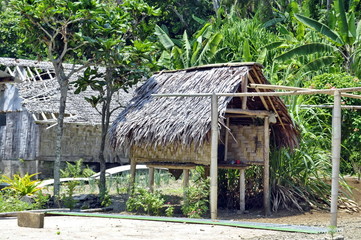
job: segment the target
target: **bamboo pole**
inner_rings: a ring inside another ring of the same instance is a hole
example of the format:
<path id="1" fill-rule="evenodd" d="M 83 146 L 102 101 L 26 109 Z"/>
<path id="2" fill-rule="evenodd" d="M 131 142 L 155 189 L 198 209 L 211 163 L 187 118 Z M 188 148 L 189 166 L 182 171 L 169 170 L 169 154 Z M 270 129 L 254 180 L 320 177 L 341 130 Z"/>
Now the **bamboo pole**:
<path id="1" fill-rule="evenodd" d="M 269 123 L 269 119 L 267 116 L 264 121 L 264 154 L 263 152 L 264 158 L 264 176 L 263 180 L 264 190 L 263 194 L 265 195 L 263 197 L 265 214 L 267 216 L 271 214 L 270 201 L 270 188 L 269 177 L 270 179 L 269 172 Z"/>
<path id="2" fill-rule="evenodd" d="M 217 218 L 217 199 L 218 191 L 217 187 L 218 167 L 217 159 L 218 151 L 218 101 L 217 97 L 215 93 L 212 94 L 211 103 L 211 153 L 210 176 L 210 203 L 211 215 L 211 219 L 214 220 Z"/>
<path id="3" fill-rule="evenodd" d="M 294 87 L 278 85 L 260 84 L 250 84 L 250 87 L 256 89 L 270 89 L 279 90 L 298 91 L 308 90 L 312 91 L 319 90 L 321 89 L 316 89 L 304 88 Z M 358 99 L 361 99 L 361 95 L 349 94 L 345 93 L 341 93 L 342 98 L 343 97 L 346 97 Z M 354 88 L 343 88 L 342 91 L 348 92 L 355 91 L 361 91 L 358 87 Z M 330 91 L 330 92 L 324 94 L 333 95 L 334 95 L 334 93 Z M 337 90 L 341 90 L 342 89 L 335 89 Z"/>
<path id="4" fill-rule="evenodd" d="M 150 192 L 154 192 L 154 174 L 155 170 L 154 167 L 149 167 L 149 188 Z"/>
<path id="5" fill-rule="evenodd" d="M 337 227 L 337 212 L 339 184 L 339 173 L 340 163 L 341 141 L 341 96 L 339 91 L 335 91 L 334 98 L 334 106 L 332 120 L 332 176 L 331 199 L 331 218 L 330 225 Z"/>
<path id="6" fill-rule="evenodd" d="M 225 141 L 224 156 L 224 161 L 226 162 L 228 159 L 228 149 L 229 133 L 229 125 L 230 119 L 228 118 L 226 118 L 226 126 L 227 128 L 225 134 Z"/>
<path id="7" fill-rule="evenodd" d="M 243 213 L 244 213 L 245 209 L 245 191 L 246 193 L 245 184 L 245 169 L 243 168 L 244 169 L 240 169 L 240 180 L 239 178 L 240 186 L 240 212 Z"/>
<path id="8" fill-rule="evenodd" d="M 253 97 L 274 96 L 282 96 L 303 95 L 324 94 L 332 94 L 336 91 L 342 92 L 353 91 L 361 91 L 361 87 L 356 89 L 356 87 L 354 88 L 327 89 L 305 90 L 300 90 L 280 92 L 258 92 L 236 93 L 217 93 L 216 96 L 233 97 L 238 97 L 249 96 Z M 213 93 L 207 93 L 189 94 L 177 93 L 174 93 L 170 94 L 152 94 L 153 97 L 211 97 Z M 359 97 L 361 96 L 357 95 L 348 94 L 347 97 L 353 96 L 355 97 Z"/>

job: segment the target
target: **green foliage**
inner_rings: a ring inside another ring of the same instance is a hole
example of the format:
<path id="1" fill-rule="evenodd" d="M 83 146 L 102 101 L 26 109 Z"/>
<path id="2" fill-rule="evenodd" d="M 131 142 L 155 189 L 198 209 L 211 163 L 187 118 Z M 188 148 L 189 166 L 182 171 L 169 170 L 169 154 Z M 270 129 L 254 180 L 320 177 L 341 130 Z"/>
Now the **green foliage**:
<path id="1" fill-rule="evenodd" d="M 13 195 L 15 194 L 11 191 L 9 191 L 3 190 L 5 191 L 0 191 L 0 212 L 11 212 L 20 211 L 29 210 L 33 209 L 33 205 L 27 202 L 21 201 L 17 195 Z"/>
<path id="2" fill-rule="evenodd" d="M 34 194 L 34 198 L 33 198 L 35 202 L 33 205 L 33 208 L 37 209 L 41 209 L 45 207 L 49 200 L 50 196 L 49 194 L 43 193 L 43 192 L 41 189 Z"/>
<path id="3" fill-rule="evenodd" d="M 8 189 L 21 196 L 30 195 L 32 195 L 41 189 L 37 187 L 40 183 L 40 181 L 30 179 L 34 176 L 38 175 L 40 173 L 31 174 L 30 176 L 27 172 L 22 178 L 19 174 L 14 174 L 12 178 L 6 177 L 8 176 L 3 175 L 1 180 L 6 183 L 10 184 L 11 185 L 3 189 L 4 190 Z"/>
<path id="4" fill-rule="evenodd" d="M 173 217 L 174 213 L 174 208 L 171 204 L 170 206 L 170 203 L 168 203 L 164 206 L 166 206 L 165 213 L 167 217 Z"/>
<path id="5" fill-rule="evenodd" d="M 203 180 L 205 179 L 201 178 L 200 179 L 186 189 L 185 190 L 185 199 L 182 206 L 182 211 L 185 216 L 192 218 L 199 218 L 205 215 L 209 209 L 208 205 L 209 201 L 209 179 Z"/>
<path id="6" fill-rule="evenodd" d="M 30 44 L 24 44 L 24 29 L 19 25 L 20 20 L 19 15 L 9 7 L 9 1 L 1 0 L 0 3 L 1 4 L 0 9 L 0 43 L 1 41 L 0 50 L 0 57 L 25 58 L 34 58 L 38 53 L 34 52 Z"/>
<path id="7" fill-rule="evenodd" d="M 60 171 L 63 178 L 70 178 L 89 177 L 95 174 L 95 172 L 88 167 L 89 166 L 84 167 L 82 158 L 81 160 L 80 158 L 79 160 L 74 162 L 74 164 L 70 163 L 71 162 L 66 162 L 66 167 L 65 169 Z"/>
<path id="8" fill-rule="evenodd" d="M 169 30 L 169 36 L 174 37 L 181 35 L 185 30 L 192 35 L 194 33 L 214 14 L 212 7 L 211 1 L 205 0 L 192 1 L 180 0 L 170 0 L 166 1 L 158 0 L 144 0 L 151 6 L 155 6 L 161 10 L 161 14 L 158 18 L 158 25 L 162 26 L 166 26 Z"/>
<path id="9" fill-rule="evenodd" d="M 358 110 L 348 110 L 344 109 L 342 112 L 342 151 L 341 172 L 345 174 L 353 174 L 358 173 L 358 166 L 361 166 L 360 150 L 359 144 L 361 140 L 361 135 L 360 131 L 361 127 L 361 118 Z M 335 74 L 330 74 L 326 73 L 315 77 L 304 85 L 308 87 L 320 89 L 329 88 L 342 88 L 359 87 L 360 83 L 359 79 L 350 75 L 345 73 Z M 308 99 L 308 104 L 333 104 L 333 96 L 323 95 L 314 95 Z M 357 99 L 342 97 L 342 103 L 346 105 L 361 105 L 361 100 Z M 329 114 L 327 116 L 318 114 L 319 119 L 330 124 L 331 109 L 323 109 L 322 111 Z M 320 125 L 314 132 L 323 132 L 325 127 Z"/>
<path id="10" fill-rule="evenodd" d="M 203 28 L 193 35 L 191 40 L 189 39 L 186 30 L 183 34 L 183 36 L 181 39 L 173 40 L 169 37 L 165 30 L 157 26 L 155 34 L 159 37 L 158 38 L 164 49 L 158 61 L 158 65 L 163 68 L 170 69 L 182 69 L 194 66 L 202 65 L 211 63 L 215 62 L 215 58 L 218 52 L 220 51 L 219 46 L 223 38 L 222 33 L 214 32 L 213 28 L 211 24 L 205 24 Z"/>
<path id="11" fill-rule="evenodd" d="M 84 168 L 82 161 L 82 159 L 80 159 L 73 164 L 68 162 L 66 162 L 67 167 L 63 170 L 60 170 L 62 178 L 74 178 L 85 177 L 89 177 L 94 174 L 94 170 L 93 172 L 88 166 Z M 61 195 L 61 199 L 64 203 L 64 206 L 69 208 L 72 209 L 75 207 L 76 201 L 73 197 L 76 188 L 80 185 L 80 181 L 68 181 L 63 184 L 65 187 L 65 193 Z"/>
<path id="12" fill-rule="evenodd" d="M 141 188 L 135 188 L 133 192 L 129 198 L 126 204 L 127 207 L 127 211 L 137 211 L 135 212 L 143 211 L 147 213 L 149 215 L 160 215 L 161 208 L 163 207 L 165 201 L 161 191 L 156 191 L 152 193 L 145 189 Z"/>

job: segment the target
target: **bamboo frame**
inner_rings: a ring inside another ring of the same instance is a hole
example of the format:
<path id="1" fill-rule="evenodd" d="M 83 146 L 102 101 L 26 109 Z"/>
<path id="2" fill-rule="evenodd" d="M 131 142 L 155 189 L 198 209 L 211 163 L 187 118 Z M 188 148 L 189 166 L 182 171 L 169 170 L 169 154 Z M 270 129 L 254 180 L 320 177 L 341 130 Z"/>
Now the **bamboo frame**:
<path id="1" fill-rule="evenodd" d="M 218 99 L 215 93 L 212 94 L 211 103 L 211 154 L 210 177 L 210 201 L 211 219 L 214 220 L 217 218 L 218 186 L 218 179 L 217 181 L 218 175 Z"/>
<path id="2" fill-rule="evenodd" d="M 239 170 L 240 172 L 240 176 L 239 180 L 240 186 L 240 212 L 243 213 L 245 212 L 245 198 L 246 194 L 245 179 L 245 170 L 244 168 Z"/>
<path id="3" fill-rule="evenodd" d="M 263 183 L 264 187 L 263 196 L 265 215 L 268 216 L 271 214 L 270 199 L 270 191 L 269 172 L 269 119 L 267 116 L 264 120 L 264 153 L 263 151 L 264 157 L 264 170 Z"/>
<path id="4" fill-rule="evenodd" d="M 336 91 L 334 93 L 334 105 L 332 119 L 332 171 L 331 206 L 331 218 L 330 225 L 337 227 L 337 208 L 338 202 L 339 180 L 340 157 L 341 149 L 341 96 L 340 92 Z"/>
<path id="5" fill-rule="evenodd" d="M 225 134 L 225 142 L 224 146 L 225 144 L 224 153 L 224 161 L 226 162 L 228 159 L 228 149 L 229 133 L 229 125 L 230 119 L 228 118 L 226 118 L 226 126 L 227 128 Z"/>
<path id="6" fill-rule="evenodd" d="M 216 191 L 217 189 L 215 176 L 217 176 L 217 145 L 218 135 L 217 128 L 218 114 L 216 105 L 217 103 L 217 96 L 236 97 L 241 97 L 245 96 L 258 97 L 262 98 L 266 96 L 283 96 L 302 95 L 325 94 L 334 94 L 333 120 L 332 124 L 333 130 L 332 157 L 332 180 L 331 203 L 331 226 L 337 226 L 337 205 L 339 185 L 338 181 L 341 144 L 341 96 L 355 98 L 361 98 L 359 95 L 345 94 L 345 92 L 361 92 L 361 87 L 356 87 L 354 88 L 328 89 L 304 89 L 298 88 L 294 91 L 280 92 L 268 92 L 226 93 L 210 94 L 212 93 L 189 94 L 152 94 L 153 97 L 212 97 L 212 130 L 211 128 L 212 136 L 211 179 L 211 218 L 214 219 L 217 217 L 217 211 L 216 207 L 217 201 Z M 265 142 L 264 157 L 265 161 L 264 166 L 264 206 L 266 215 L 270 215 L 269 186 L 269 118 L 265 116 Z"/>

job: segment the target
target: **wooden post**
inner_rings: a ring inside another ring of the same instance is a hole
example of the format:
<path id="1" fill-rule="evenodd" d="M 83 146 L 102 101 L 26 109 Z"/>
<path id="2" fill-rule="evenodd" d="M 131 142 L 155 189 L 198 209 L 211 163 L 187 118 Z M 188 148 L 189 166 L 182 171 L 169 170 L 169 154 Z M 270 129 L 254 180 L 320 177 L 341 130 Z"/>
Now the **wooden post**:
<path id="1" fill-rule="evenodd" d="M 331 218 L 330 225 L 337 227 L 337 212 L 338 202 L 339 180 L 340 157 L 341 149 L 341 96 L 339 91 L 334 91 L 334 105 L 332 119 L 332 176 L 331 199 Z"/>
<path id="2" fill-rule="evenodd" d="M 189 185 L 189 169 L 183 169 L 183 188 L 187 188 Z"/>
<path id="3" fill-rule="evenodd" d="M 185 191 L 188 187 L 189 185 L 189 171 L 190 173 L 189 169 L 183 169 L 183 199 L 186 200 L 186 196 Z"/>
<path id="4" fill-rule="evenodd" d="M 135 182 L 136 168 L 136 163 L 135 159 L 130 159 L 131 166 L 130 167 L 130 178 L 129 185 L 128 194 L 131 194 L 133 191 Z"/>
<path id="5" fill-rule="evenodd" d="M 155 171 L 154 167 L 149 167 L 149 188 L 150 192 L 153 192 L 154 190 L 154 171 Z"/>
<path id="6" fill-rule="evenodd" d="M 230 119 L 228 118 L 226 118 L 226 125 L 228 129 L 226 129 L 225 136 L 225 141 L 224 156 L 224 160 L 225 162 L 229 159 L 227 157 L 228 151 L 228 145 L 229 137 L 229 133 L 228 128 L 229 130 L 229 125 Z"/>
<path id="7" fill-rule="evenodd" d="M 269 177 L 270 179 L 269 172 L 269 123 L 269 117 L 265 117 L 264 124 L 264 174 L 263 178 L 264 192 L 263 191 L 264 197 L 264 205 L 265 215 L 267 216 L 271 214 L 270 201 L 270 188 Z"/>
<path id="8" fill-rule="evenodd" d="M 248 91 L 248 82 L 249 72 L 242 80 L 242 88 L 241 88 L 243 93 L 249 92 Z M 247 109 L 247 96 L 243 96 L 245 97 L 242 97 L 242 109 Z"/>
<path id="9" fill-rule="evenodd" d="M 217 163 L 218 153 L 218 99 L 215 93 L 212 94 L 211 103 L 211 153 L 210 176 L 210 201 L 211 219 L 214 220 L 217 218 L 217 204 L 218 190 L 217 186 L 218 182 L 217 183 L 218 171 L 218 161 Z"/>
<path id="10" fill-rule="evenodd" d="M 245 169 L 241 168 L 243 169 L 240 169 L 240 180 L 239 178 L 240 186 L 240 212 L 243 213 L 244 213 L 245 209 L 245 189 L 246 191 L 245 186 Z"/>

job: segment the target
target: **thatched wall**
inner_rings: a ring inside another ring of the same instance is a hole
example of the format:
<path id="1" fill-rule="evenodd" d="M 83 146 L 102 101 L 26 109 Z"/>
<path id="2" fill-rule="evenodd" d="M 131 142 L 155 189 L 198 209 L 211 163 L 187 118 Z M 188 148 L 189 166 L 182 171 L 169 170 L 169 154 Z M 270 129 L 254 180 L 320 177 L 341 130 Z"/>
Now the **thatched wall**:
<path id="1" fill-rule="evenodd" d="M 263 164 L 264 158 L 263 154 L 264 152 L 264 126 L 251 126 L 231 125 L 230 127 L 233 137 L 229 137 L 227 160 L 240 160 L 245 163 L 254 163 Z"/>
<path id="2" fill-rule="evenodd" d="M 168 145 L 152 147 L 151 146 L 137 145 L 132 146 L 131 151 L 131 159 L 135 159 L 139 163 L 165 163 L 169 162 L 174 163 L 192 163 L 202 165 L 210 165 L 210 152 L 211 152 L 209 143 L 205 143 L 200 146 L 196 146 L 193 144 L 190 146 L 177 146 L 169 144 Z"/>

